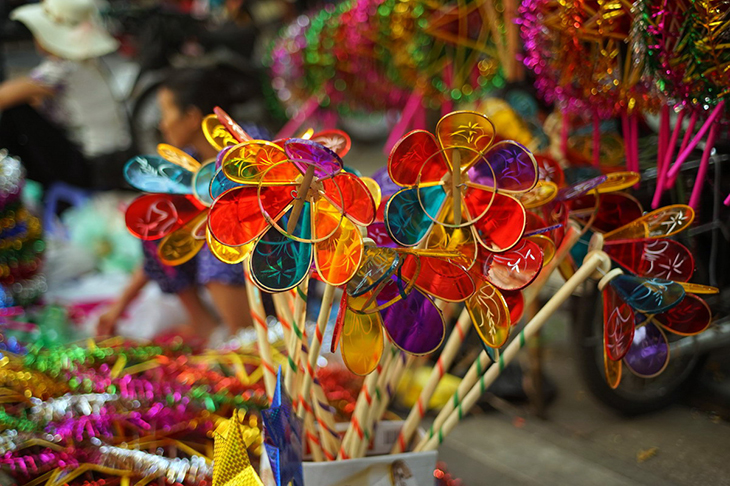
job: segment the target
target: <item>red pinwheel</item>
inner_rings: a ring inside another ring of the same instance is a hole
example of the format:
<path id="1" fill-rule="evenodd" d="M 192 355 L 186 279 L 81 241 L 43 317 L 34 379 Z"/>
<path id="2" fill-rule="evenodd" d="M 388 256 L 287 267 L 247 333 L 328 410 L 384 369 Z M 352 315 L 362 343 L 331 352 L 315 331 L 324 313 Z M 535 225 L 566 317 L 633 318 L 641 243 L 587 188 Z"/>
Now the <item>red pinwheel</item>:
<path id="1" fill-rule="evenodd" d="M 525 225 L 525 212 L 523 206 L 510 194 L 520 194 L 531 190 L 537 182 L 538 172 L 535 160 L 530 151 L 515 142 L 509 141 L 494 143 L 495 133 L 492 123 L 485 115 L 468 111 L 449 113 L 438 122 L 435 138 L 430 132 L 419 130 L 409 133 L 393 148 L 388 163 L 389 174 L 393 181 L 404 188 L 390 198 L 385 211 L 385 224 L 393 240 L 403 246 L 410 247 L 418 245 L 429 237 L 426 247 L 435 248 L 436 243 L 450 243 L 454 236 L 459 237 L 455 245 L 469 255 L 476 253 L 475 242 L 494 252 L 507 251 L 521 239 Z"/>

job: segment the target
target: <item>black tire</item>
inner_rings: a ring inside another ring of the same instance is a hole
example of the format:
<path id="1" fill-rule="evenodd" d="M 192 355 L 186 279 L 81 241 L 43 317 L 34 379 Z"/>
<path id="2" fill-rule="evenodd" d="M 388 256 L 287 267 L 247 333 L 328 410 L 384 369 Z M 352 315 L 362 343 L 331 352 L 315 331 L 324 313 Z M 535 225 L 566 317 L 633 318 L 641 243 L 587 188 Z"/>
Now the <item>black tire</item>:
<path id="1" fill-rule="evenodd" d="M 574 300 L 572 326 L 579 371 L 589 391 L 602 403 L 620 413 L 629 416 L 645 414 L 662 409 L 674 403 L 689 392 L 703 366 L 708 355 L 698 355 L 671 357 L 668 366 L 659 376 L 649 379 L 642 378 L 635 375 L 624 366 L 622 379 L 618 388 L 614 390 L 606 382 L 603 366 L 602 333 L 603 325 L 601 296 L 593 283 L 585 286 L 583 296 Z M 675 337 L 667 335 L 671 342 Z"/>

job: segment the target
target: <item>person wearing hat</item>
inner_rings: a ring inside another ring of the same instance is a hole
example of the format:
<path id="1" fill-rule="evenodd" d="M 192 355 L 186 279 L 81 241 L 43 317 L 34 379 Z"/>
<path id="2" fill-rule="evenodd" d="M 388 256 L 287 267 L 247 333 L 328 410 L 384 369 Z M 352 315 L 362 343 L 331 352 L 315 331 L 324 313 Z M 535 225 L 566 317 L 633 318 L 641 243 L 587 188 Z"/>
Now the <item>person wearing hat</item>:
<path id="1" fill-rule="evenodd" d="M 104 74 L 98 63 L 98 58 L 115 51 L 119 44 L 96 20 L 98 12 L 93 0 L 44 0 L 40 3 L 21 6 L 11 12 L 10 19 L 22 22 L 33 34 L 38 50 L 46 59 L 26 77 L 10 80 L 0 84 L 0 145 L 20 157 L 26 169 L 28 178 L 38 181 L 45 187 L 60 181 L 83 187 L 114 186 L 116 182 L 99 180 L 98 173 L 105 173 L 104 164 L 114 164 L 120 168 L 127 155 L 125 150 L 131 145 L 125 115 L 114 97 Z"/>

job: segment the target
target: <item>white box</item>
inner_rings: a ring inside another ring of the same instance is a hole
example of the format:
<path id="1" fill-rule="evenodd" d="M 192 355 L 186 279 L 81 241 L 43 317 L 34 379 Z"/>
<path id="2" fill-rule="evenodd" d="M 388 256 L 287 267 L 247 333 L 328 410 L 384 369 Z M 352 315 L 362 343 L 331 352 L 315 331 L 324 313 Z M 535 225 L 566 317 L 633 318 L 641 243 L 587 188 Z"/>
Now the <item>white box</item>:
<path id="1" fill-rule="evenodd" d="M 304 486 L 433 486 L 435 482 L 433 474 L 436 466 L 437 451 L 411 452 L 391 455 L 387 454 L 396 440 L 403 423 L 402 421 L 384 421 L 379 423 L 368 450 L 367 457 L 342 461 L 311 462 L 307 461 L 303 462 Z M 261 466 L 261 476 L 266 486 L 272 486 L 273 477 L 270 473 L 270 468 L 263 454 Z M 344 432 L 348 425 L 344 423 L 337 426 Z M 423 431 L 419 431 L 419 435 L 423 436 Z"/>

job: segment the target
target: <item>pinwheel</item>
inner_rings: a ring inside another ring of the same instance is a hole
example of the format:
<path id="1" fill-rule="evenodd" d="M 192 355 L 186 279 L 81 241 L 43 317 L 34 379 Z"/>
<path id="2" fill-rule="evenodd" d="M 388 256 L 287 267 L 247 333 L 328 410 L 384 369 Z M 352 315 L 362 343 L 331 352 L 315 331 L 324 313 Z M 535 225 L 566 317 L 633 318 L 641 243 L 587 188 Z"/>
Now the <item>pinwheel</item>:
<path id="1" fill-rule="evenodd" d="M 513 247 L 521 238 L 525 228 L 525 210 L 512 195 L 527 192 L 535 186 L 538 176 L 535 159 L 529 151 L 515 142 L 505 141 L 494 144 L 494 127 L 487 117 L 475 112 L 461 111 L 448 114 L 439 121 L 436 130 L 437 138 L 428 132 L 418 130 L 411 132 L 394 147 L 388 162 L 389 173 L 394 182 L 404 188 L 390 198 L 385 209 L 385 224 L 392 239 L 402 246 L 410 247 L 425 243 L 427 247 L 458 248 L 468 260 L 474 261 L 477 242 L 490 251 L 501 252 Z"/>
<path id="2" fill-rule="evenodd" d="M 364 375 L 373 371 L 379 362 L 383 352 L 383 328 L 395 346 L 410 354 L 417 355 L 428 354 L 436 350 L 444 340 L 445 328 L 442 313 L 433 300 L 438 299 L 450 302 L 461 302 L 474 295 L 475 287 L 473 279 L 463 267 L 444 258 L 443 252 L 428 250 L 408 250 L 367 246 L 361 267 L 349 283 L 341 301 L 332 343 L 332 352 L 336 350 L 341 337 L 343 361 L 353 373 Z M 459 256 L 455 253 L 448 256 Z"/>
<path id="3" fill-rule="evenodd" d="M 603 236 L 603 249 L 613 260 L 630 273 L 626 275 L 619 269 L 610 272 L 602 281 L 598 288 L 603 292 L 604 318 L 604 363 L 609 386 L 618 387 L 621 377 L 621 359 L 633 373 L 643 377 L 657 376 L 669 361 L 669 346 L 665 331 L 681 335 L 692 335 L 705 331 L 711 320 L 711 313 L 706 303 L 695 294 L 714 293 L 717 289 L 686 282 L 693 276 L 694 260 L 690 252 L 682 244 L 666 238 L 684 230 L 691 224 L 694 214 L 691 207 L 678 205 L 657 210 Z"/>
<path id="4" fill-rule="evenodd" d="M 158 149 L 159 156 L 151 155 L 134 157 L 126 165 L 124 171 L 125 177 L 129 184 L 142 191 L 151 193 L 139 197 L 131 203 L 126 212 L 126 226 L 132 234 L 144 241 L 152 241 L 161 240 L 158 247 L 158 255 L 163 263 L 169 265 L 180 265 L 192 259 L 204 245 L 207 237 L 206 224 L 208 208 L 213 201 L 208 191 L 208 187 L 215 173 L 215 163 L 212 161 L 202 164 L 181 150 L 166 144 L 159 144 Z"/>
<path id="5" fill-rule="evenodd" d="M 222 161 L 222 171 L 230 180 L 241 185 L 228 190 L 217 197 L 210 211 L 209 228 L 217 241 L 231 248 L 253 243 L 249 264 L 254 283 L 268 291 L 282 291 L 295 287 L 307 276 L 313 259 L 321 279 L 332 285 L 343 285 L 355 273 L 362 257 L 362 239 L 358 226 L 367 226 L 375 217 L 374 201 L 366 185 L 355 176 L 342 170 L 342 161 L 335 152 L 314 141 L 302 139 L 288 139 L 280 146 L 270 142 L 254 140 L 237 145 L 227 151 Z"/>

